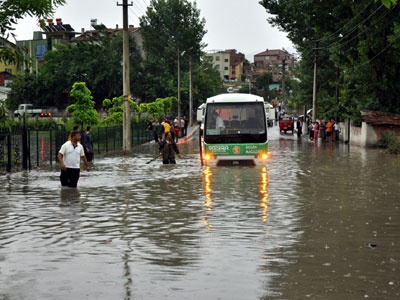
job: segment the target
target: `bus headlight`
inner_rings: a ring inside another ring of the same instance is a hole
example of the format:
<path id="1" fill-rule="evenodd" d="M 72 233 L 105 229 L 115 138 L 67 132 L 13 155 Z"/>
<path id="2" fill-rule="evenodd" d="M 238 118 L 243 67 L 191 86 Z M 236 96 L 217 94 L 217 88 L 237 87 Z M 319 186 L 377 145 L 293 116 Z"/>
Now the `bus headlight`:
<path id="1" fill-rule="evenodd" d="M 263 152 L 259 154 L 259 158 L 263 160 L 267 160 L 268 158 L 268 153 L 264 152 Z"/>
<path id="2" fill-rule="evenodd" d="M 211 160 L 212 159 L 212 155 L 209 153 L 205 153 L 204 155 L 204 159 L 207 160 Z"/>

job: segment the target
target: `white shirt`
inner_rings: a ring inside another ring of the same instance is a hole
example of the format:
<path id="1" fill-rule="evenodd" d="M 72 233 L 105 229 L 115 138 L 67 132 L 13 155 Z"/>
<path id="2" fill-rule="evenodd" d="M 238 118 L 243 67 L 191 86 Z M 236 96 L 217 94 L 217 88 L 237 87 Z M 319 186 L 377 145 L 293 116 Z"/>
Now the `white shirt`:
<path id="1" fill-rule="evenodd" d="M 63 156 L 63 160 L 66 167 L 67 168 L 79 169 L 80 167 L 80 158 L 85 155 L 84 152 L 83 146 L 79 143 L 75 146 L 73 145 L 71 141 L 68 141 L 62 145 L 60 150 L 59 151 Z"/>
<path id="2" fill-rule="evenodd" d="M 221 117 L 217 116 L 216 119 L 216 126 L 217 130 L 219 128 L 225 129 L 225 125 Z"/>

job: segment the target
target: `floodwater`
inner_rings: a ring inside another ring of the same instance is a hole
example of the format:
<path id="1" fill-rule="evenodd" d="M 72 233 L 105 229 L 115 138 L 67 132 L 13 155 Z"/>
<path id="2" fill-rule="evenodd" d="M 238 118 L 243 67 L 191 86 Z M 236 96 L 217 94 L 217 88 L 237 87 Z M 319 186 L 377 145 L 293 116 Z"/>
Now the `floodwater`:
<path id="1" fill-rule="evenodd" d="M 230 299 L 400 299 L 400 158 L 374 149 L 366 149 L 339 144 L 314 144 L 290 135 L 281 135 L 275 126 L 270 131 L 270 159 L 264 167 L 204 167 L 200 165 L 196 138 L 180 146 L 183 156 L 175 166 L 163 166 L 159 160 L 151 161 L 157 152 L 154 143 L 135 148 L 132 158 L 115 157 L 96 159 L 92 172 L 83 171 L 77 189 L 61 189 L 58 178 L 59 170 L 36 170 L 29 173 L 18 173 L 0 177 L 0 299 L 58 300 L 69 299 Z"/>

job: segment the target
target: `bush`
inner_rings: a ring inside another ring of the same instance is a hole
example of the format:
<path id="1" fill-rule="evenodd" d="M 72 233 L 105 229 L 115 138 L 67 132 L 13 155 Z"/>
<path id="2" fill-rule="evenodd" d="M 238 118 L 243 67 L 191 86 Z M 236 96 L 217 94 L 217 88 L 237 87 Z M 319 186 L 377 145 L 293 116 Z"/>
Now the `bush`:
<path id="1" fill-rule="evenodd" d="M 400 154 L 400 140 L 396 135 L 394 132 L 388 132 L 384 134 L 383 133 L 382 137 L 378 143 L 378 146 L 381 148 L 386 149 L 387 152 L 393 154 Z"/>

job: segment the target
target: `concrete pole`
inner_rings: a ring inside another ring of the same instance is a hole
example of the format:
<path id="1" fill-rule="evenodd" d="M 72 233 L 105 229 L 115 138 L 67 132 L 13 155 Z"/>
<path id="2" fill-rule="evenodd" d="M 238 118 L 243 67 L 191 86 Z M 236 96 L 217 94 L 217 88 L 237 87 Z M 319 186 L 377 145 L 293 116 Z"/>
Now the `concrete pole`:
<path id="1" fill-rule="evenodd" d="M 181 84 L 180 65 L 180 59 L 181 55 L 180 50 L 178 45 L 177 58 L 177 85 L 178 103 L 178 123 L 180 127 L 181 113 Z"/>
<path id="2" fill-rule="evenodd" d="M 130 101 L 131 97 L 130 84 L 130 79 L 129 56 L 129 48 L 128 13 L 128 6 L 131 6 L 133 4 L 128 5 L 127 0 L 123 0 L 123 56 L 123 149 L 124 155 L 131 155 L 131 116 Z"/>
<path id="3" fill-rule="evenodd" d="M 192 63 L 192 56 L 189 56 L 189 126 L 192 126 L 193 124 L 193 87 L 192 68 L 193 68 Z"/>
<path id="4" fill-rule="evenodd" d="M 316 115 L 317 111 L 316 105 L 317 87 L 317 57 L 318 45 L 317 43 L 317 48 L 315 49 L 314 60 L 314 68 L 313 91 L 313 108 L 312 121 L 315 122 L 316 120 Z"/>

